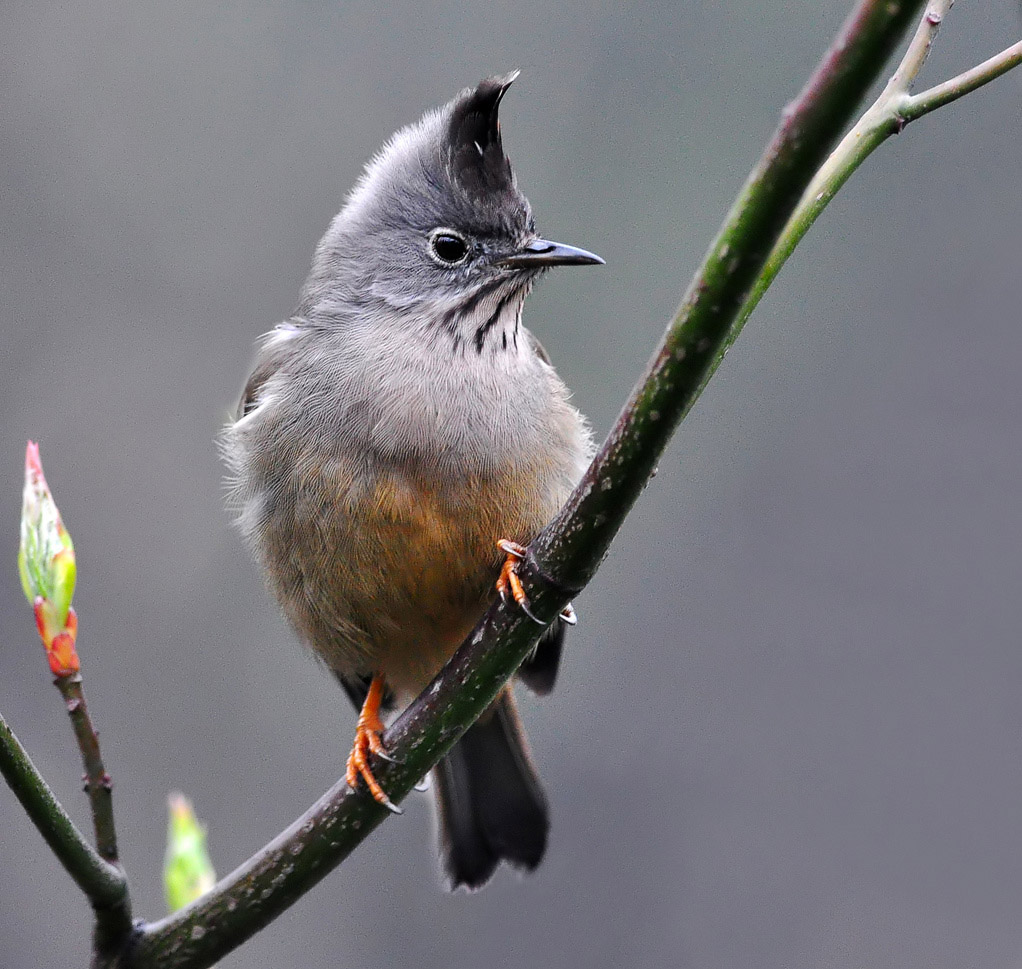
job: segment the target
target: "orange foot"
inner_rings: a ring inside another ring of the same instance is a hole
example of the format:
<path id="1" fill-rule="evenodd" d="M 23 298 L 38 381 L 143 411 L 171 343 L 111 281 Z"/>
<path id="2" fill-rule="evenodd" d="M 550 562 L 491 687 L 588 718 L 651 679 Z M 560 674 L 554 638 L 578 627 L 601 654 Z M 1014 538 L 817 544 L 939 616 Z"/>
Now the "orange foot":
<path id="1" fill-rule="evenodd" d="M 496 584 L 496 590 L 504 602 L 509 592 L 516 603 L 532 620 L 541 625 L 546 625 L 531 612 L 526 594 L 517 573 L 517 564 L 525 558 L 526 548 L 518 543 L 505 539 L 501 539 L 496 542 L 498 548 L 505 553 L 506 557 Z M 559 619 L 568 625 L 576 625 L 577 616 L 571 602 L 559 614 Z"/>
<path id="2" fill-rule="evenodd" d="M 347 762 L 346 779 L 349 787 L 356 790 L 359 777 L 363 780 L 376 801 L 396 814 L 402 814 L 401 810 L 391 801 L 374 776 L 368 762 L 368 756 L 370 751 L 385 760 L 393 761 L 381 740 L 384 725 L 380 717 L 380 710 L 384 694 L 384 679 L 377 674 L 372 680 L 358 720 L 353 746 Z"/>

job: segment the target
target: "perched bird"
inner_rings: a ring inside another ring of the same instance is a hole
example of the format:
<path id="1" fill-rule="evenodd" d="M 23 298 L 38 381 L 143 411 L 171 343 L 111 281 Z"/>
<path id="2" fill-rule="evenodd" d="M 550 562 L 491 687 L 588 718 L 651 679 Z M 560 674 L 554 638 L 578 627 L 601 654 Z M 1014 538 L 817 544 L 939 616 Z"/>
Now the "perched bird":
<path id="1" fill-rule="evenodd" d="M 498 584 L 521 600 L 514 558 L 563 504 L 593 453 L 590 431 L 538 341 L 521 323 L 523 304 L 538 277 L 551 266 L 603 263 L 591 252 L 539 238 L 529 203 L 518 188 L 501 141 L 497 108 L 516 74 L 484 81 L 395 134 L 371 161 L 316 250 L 295 314 L 264 337 L 235 421 L 224 430 L 223 445 L 242 525 L 291 624 L 334 673 L 361 710 L 346 775 L 354 788 L 361 780 L 379 802 L 393 806 L 371 772 L 369 752 L 384 756 L 381 712 L 388 702 L 405 705 L 424 688 L 474 627 Z M 479 887 L 502 861 L 533 870 L 544 854 L 549 824 L 546 800 L 528 752 L 509 686 L 443 760 L 435 772 L 444 865 L 453 886 Z M 556 622 L 518 674 L 539 693 L 553 687 L 564 628 Z"/>

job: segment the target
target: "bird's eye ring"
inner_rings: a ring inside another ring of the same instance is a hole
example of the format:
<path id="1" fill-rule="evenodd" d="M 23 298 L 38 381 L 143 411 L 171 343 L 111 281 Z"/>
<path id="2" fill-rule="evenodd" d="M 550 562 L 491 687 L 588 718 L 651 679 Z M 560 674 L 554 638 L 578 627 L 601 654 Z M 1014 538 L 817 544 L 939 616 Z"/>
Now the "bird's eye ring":
<path id="1" fill-rule="evenodd" d="M 464 262 L 467 257 L 469 249 L 467 240 L 459 233 L 448 228 L 437 228 L 429 235 L 429 251 L 432 257 L 442 265 L 447 266 L 455 266 Z"/>

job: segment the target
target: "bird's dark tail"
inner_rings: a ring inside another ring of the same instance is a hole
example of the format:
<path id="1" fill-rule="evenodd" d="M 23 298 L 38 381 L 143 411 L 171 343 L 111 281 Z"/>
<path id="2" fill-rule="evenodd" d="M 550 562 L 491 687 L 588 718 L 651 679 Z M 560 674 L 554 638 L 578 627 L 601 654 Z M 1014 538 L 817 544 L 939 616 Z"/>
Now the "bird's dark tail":
<path id="1" fill-rule="evenodd" d="M 435 774 L 443 864 L 453 888 L 463 885 L 470 889 L 480 888 L 492 875 L 502 859 L 514 866 L 531 870 L 541 862 L 546 846 L 549 824 L 547 802 L 527 749 L 510 687 L 497 698 L 489 710 L 466 733 L 438 765 Z"/>

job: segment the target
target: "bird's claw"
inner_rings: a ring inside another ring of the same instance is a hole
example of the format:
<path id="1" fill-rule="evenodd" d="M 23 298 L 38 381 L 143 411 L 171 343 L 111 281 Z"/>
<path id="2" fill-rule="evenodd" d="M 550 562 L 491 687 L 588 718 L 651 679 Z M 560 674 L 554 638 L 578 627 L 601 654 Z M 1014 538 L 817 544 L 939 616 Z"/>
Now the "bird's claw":
<path id="1" fill-rule="evenodd" d="M 360 777 L 375 800 L 394 814 L 403 814 L 402 810 L 392 802 L 375 777 L 369 764 L 369 752 L 388 762 L 398 762 L 387 750 L 381 738 L 384 726 L 379 714 L 383 693 L 383 680 L 379 677 L 374 677 L 358 720 L 353 746 L 348 758 L 346 769 L 346 780 L 349 787 L 356 791 Z"/>
<path id="2" fill-rule="evenodd" d="M 519 562 L 525 558 L 526 550 L 524 546 L 506 539 L 501 539 L 496 542 L 498 548 L 505 553 L 506 557 L 496 584 L 496 588 L 503 602 L 507 602 L 507 594 L 510 593 L 515 602 L 530 619 L 540 625 L 547 625 L 541 620 L 535 616 L 529 607 L 528 599 L 516 570 Z"/>

